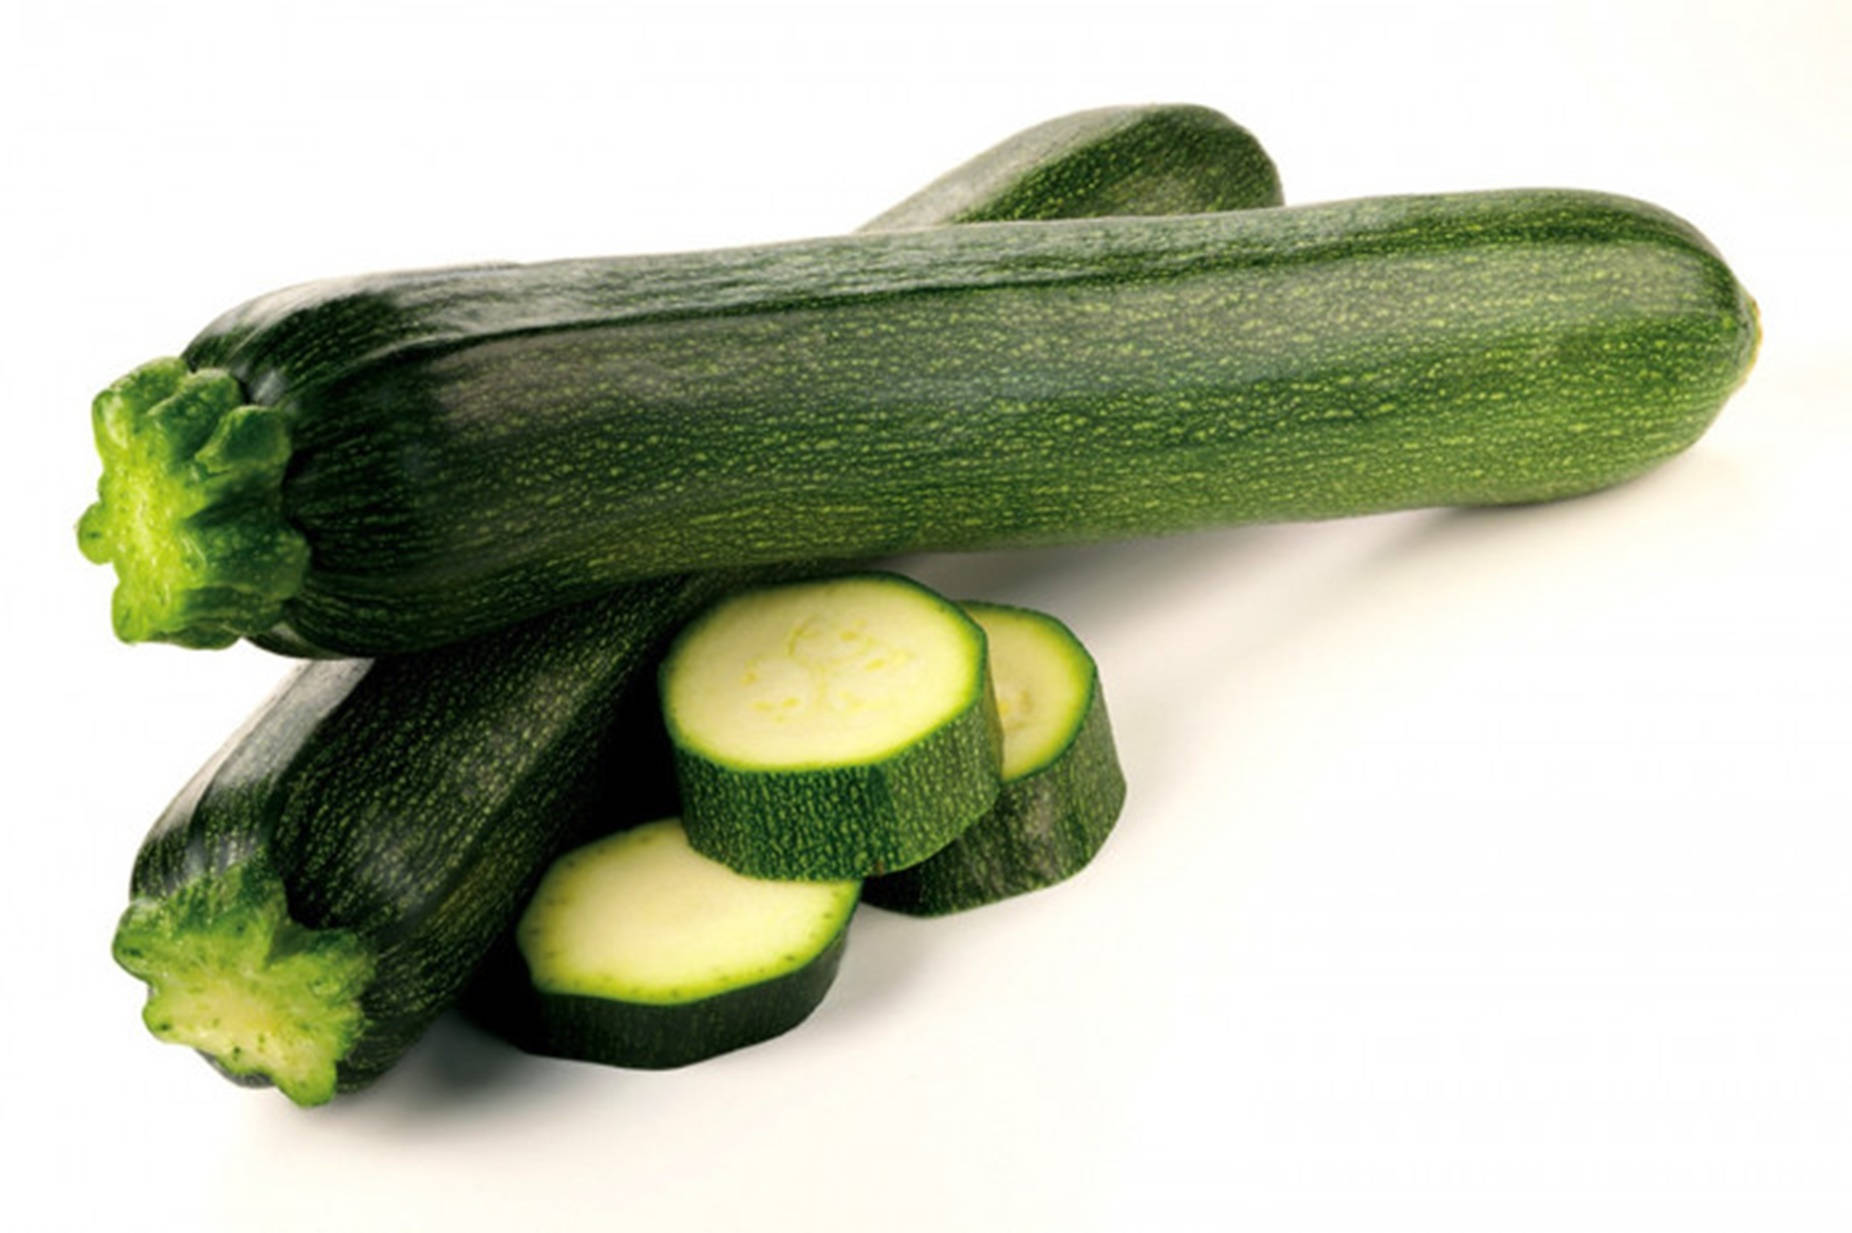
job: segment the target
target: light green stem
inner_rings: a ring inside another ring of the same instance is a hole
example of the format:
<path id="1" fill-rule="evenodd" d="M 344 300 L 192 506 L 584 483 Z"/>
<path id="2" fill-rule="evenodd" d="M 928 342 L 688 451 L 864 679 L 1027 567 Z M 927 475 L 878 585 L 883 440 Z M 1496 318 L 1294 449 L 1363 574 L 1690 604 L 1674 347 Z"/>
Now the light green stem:
<path id="1" fill-rule="evenodd" d="M 359 997 L 373 974 L 374 960 L 368 948 L 348 930 L 309 930 L 290 919 L 281 882 L 258 861 L 201 876 L 160 899 L 137 899 L 125 912 L 114 939 L 113 954 L 119 964 L 150 986 L 143 1021 L 158 1039 L 199 1049 L 230 1075 L 266 1079 L 299 1105 L 323 1104 L 336 1093 L 338 1065 L 366 1024 Z"/>
<path id="2" fill-rule="evenodd" d="M 103 465 L 98 498 L 78 523 L 79 546 L 90 561 L 114 564 L 118 579 L 112 607 L 115 632 L 124 641 L 162 640 L 192 647 L 220 647 L 277 623 L 283 602 L 298 591 L 309 562 L 308 545 L 282 514 L 282 479 L 290 454 L 288 424 L 275 408 L 246 404 L 237 379 L 221 369 L 190 371 L 183 360 L 166 357 L 137 368 L 97 396 L 92 409 L 95 440 Z"/>

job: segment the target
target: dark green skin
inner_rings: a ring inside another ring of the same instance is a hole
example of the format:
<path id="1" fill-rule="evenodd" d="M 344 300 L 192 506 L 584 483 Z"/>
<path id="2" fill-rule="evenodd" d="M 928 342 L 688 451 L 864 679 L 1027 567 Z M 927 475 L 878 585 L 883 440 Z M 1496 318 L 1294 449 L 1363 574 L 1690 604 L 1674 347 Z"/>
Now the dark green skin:
<path id="1" fill-rule="evenodd" d="M 661 1069 L 680 1067 L 776 1037 L 797 1026 L 819 1006 L 834 981 L 847 940 L 849 916 L 816 957 L 785 975 L 689 1003 L 657 1005 L 543 991 L 531 984 L 525 962 L 510 941 L 499 945 L 463 1004 L 466 1014 L 527 1052 L 626 1068 Z"/>
<path id="2" fill-rule="evenodd" d="M 970 222 L 1199 213 L 1281 205 L 1280 181 L 1273 163 L 1253 135 L 1217 111 L 1193 105 L 1149 105 L 1104 108 L 1070 114 L 1023 131 L 958 167 L 874 220 L 863 230 L 892 230 Z"/>
<path id="3" fill-rule="evenodd" d="M 1041 768 L 1005 781 L 990 812 L 942 850 L 917 865 L 863 882 L 863 902 L 915 916 L 936 916 L 976 908 L 1056 884 L 1076 874 L 1092 860 L 1110 835 L 1123 807 L 1126 789 L 1097 672 L 1084 706 L 1084 716 L 1065 747 Z"/>
<path id="4" fill-rule="evenodd" d="M 1710 247 L 1685 223 L 1644 203 L 1580 192 L 1532 190 L 1361 201 L 1188 217 L 979 224 L 703 253 L 379 277 L 263 298 L 226 316 L 188 349 L 189 363 L 228 367 L 257 399 L 288 408 L 296 446 L 282 507 L 312 544 L 312 566 L 285 619 L 305 642 L 347 651 L 403 649 L 457 638 L 642 576 L 783 560 L 990 548 L 1171 533 L 1227 523 L 1336 517 L 1412 507 L 1528 502 L 1595 490 L 1636 475 L 1695 441 L 1748 370 L 1757 334 L 1751 302 Z"/>
<path id="5" fill-rule="evenodd" d="M 291 921 L 310 930 L 349 930 L 371 951 L 375 968 L 361 1001 L 367 1024 L 336 1072 L 341 1091 L 363 1085 L 383 1072 L 461 992 L 480 959 L 521 908 L 548 861 L 580 834 L 601 795 L 611 792 L 629 755 L 612 723 L 623 689 L 649 664 L 670 631 L 735 585 L 720 574 L 645 583 L 502 633 L 425 654 L 372 661 L 326 661 L 304 666 L 159 818 L 134 863 L 132 896 L 156 901 L 197 879 L 255 859 L 265 862 L 283 881 Z"/>

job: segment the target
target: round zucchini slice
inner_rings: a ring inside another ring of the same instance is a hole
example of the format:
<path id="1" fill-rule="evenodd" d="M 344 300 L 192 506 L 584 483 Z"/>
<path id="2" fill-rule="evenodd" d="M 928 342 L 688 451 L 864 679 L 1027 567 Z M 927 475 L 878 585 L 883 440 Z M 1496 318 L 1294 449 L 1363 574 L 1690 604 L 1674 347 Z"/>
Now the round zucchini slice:
<path id="1" fill-rule="evenodd" d="M 661 693 L 689 841 L 697 851 L 757 877 L 830 880 L 878 875 L 919 862 L 945 846 L 990 809 L 1000 782 L 1001 736 L 988 672 L 984 632 L 959 607 L 909 579 L 889 574 L 861 574 L 757 589 L 727 599 L 695 622 L 677 638 L 661 668 Z"/>
<path id="2" fill-rule="evenodd" d="M 867 882 L 863 898 L 881 907 L 917 915 L 939 915 L 976 907 L 1059 882 L 1082 869 L 1101 847 L 1118 818 L 1126 794 L 1095 663 L 1074 634 L 1055 618 L 1028 609 L 968 602 L 963 606 L 987 633 L 990 666 L 1003 733 L 1003 787 L 991 812 L 947 847 L 920 864 Z"/>
<path id="3" fill-rule="evenodd" d="M 472 994 L 472 1015 L 529 1052 L 625 1067 L 655 1069 L 678 1067 L 778 1036 L 809 1017 L 833 983 L 858 895 L 858 882 L 774 882 L 740 875 L 690 849 L 679 819 L 669 818 L 643 824 L 570 851 L 551 865 L 505 948 Z"/>

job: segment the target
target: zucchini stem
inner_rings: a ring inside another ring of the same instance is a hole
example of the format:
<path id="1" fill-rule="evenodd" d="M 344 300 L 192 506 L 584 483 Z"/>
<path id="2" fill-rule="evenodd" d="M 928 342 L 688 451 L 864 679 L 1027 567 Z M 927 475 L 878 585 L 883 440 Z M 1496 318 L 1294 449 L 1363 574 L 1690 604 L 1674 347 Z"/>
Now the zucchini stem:
<path id="1" fill-rule="evenodd" d="M 158 1039 L 193 1047 L 233 1078 L 269 1081 L 299 1106 L 319 1104 L 331 1099 L 337 1089 L 337 1065 L 357 1039 L 366 1018 L 359 1001 L 375 966 L 371 952 L 350 930 L 305 928 L 289 918 L 282 881 L 261 861 L 254 860 L 194 879 L 162 899 L 135 899 L 121 918 L 112 948 L 117 963 L 150 986 L 142 1019 Z"/>
<path id="2" fill-rule="evenodd" d="M 93 563 L 114 563 L 118 581 L 111 609 L 115 631 L 124 642 L 159 640 L 192 647 L 221 647 L 278 623 L 284 602 L 299 590 L 309 562 L 307 541 L 282 515 L 282 479 L 290 453 L 289 428 L 276 408 L 246 404 L 240 384 L 220 368 L 192 371 L 178 358 L 163 358 L 134 370 L 98 395 L 92 406 L 93 430 L 103 465 L 98 498 L 77 524 L 80 548 Z"/>

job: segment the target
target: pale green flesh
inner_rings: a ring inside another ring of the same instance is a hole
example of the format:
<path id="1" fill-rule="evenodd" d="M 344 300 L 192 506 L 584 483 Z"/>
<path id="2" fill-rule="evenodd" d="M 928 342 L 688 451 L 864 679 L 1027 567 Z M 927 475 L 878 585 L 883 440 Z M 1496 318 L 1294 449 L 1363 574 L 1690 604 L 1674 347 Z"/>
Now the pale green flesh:
<path id="1" fill-rule="evenodd" d="M 728 600 L 697 624 L 677 646 L 664 673 L 664 707 L 680 744 L 722 764 L 755 769 L 799 769 L 875 762 L 906 748 L 968 710 L 982 682 L 983 638 L 955 607 L 915 584 L 896 578 L 862 576 L 765 589 Z"/>
<path id="2" fill-rule="evenodd" d="M 1093 669 L 1082 647 L 1062 625 L 1038 613 L 979 604 L 966 604 L 967 613 L 984 629 L 988 641 L 990 669 L 1002 728 L 1003 780 L 1015 780 L 1049 764 L 1065 749 L 1085 718 Z"/>
<path id="3" fill-rule="evenodd" d="M 565 854 L 550 868 L 518 926 L 516 938 L 535 986 L 546 992 L 652 1004 L 680 1004 L 777 978 L 813 960 L 836 937 L 856 903 L 859 882 L 788 882 L 746 877 L 692 850 L 677 819 L 663 819 L 608 837 Z"/>

